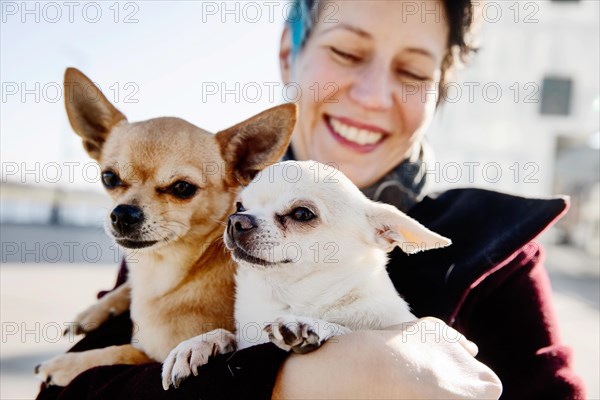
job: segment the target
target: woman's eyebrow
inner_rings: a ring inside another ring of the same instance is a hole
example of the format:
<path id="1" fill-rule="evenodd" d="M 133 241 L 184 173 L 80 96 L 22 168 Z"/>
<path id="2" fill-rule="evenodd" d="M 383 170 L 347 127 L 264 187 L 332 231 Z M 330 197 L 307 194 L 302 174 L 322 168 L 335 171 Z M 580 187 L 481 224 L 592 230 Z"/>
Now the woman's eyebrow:
<path id="1" fill-rule="evenodd" d="M 372 39 L 372 35 L 368 32 L 362 29 L 352 25 L 345 23 L 339 23 L 322 31 L 321 34 L 325 34 L 335 30 L 343 29 L 344 30 L 350 31 L 364 38 L 368 39 Z M 416 47 L 403 48 L 403 52 L 415 53 L 423 55 L 432 59 L 432 60 L 436 61 L 436 57 L 428 50 L 422 48 Z"/>
<path id="2" fill-rule="evenodd" d="M 428 57 L 434 60 L 435 62 L 436 58 L 433 54 L 429 51 L 425 49 L 421 48 L 410 47 L 403 50 L 406 52 L 415 53 L 423 55 Z"/>
<path id="3" fill-rule="evenodd" d="M 369 38 L 373 37 L 368 32 L 357 27 L 346 23 L 340 23 L 328 28 L 323 30 L 322 33 L 327 33 L 334 30 L 341 29 L 347 30 L 352 32 L 362 37 Z"/>

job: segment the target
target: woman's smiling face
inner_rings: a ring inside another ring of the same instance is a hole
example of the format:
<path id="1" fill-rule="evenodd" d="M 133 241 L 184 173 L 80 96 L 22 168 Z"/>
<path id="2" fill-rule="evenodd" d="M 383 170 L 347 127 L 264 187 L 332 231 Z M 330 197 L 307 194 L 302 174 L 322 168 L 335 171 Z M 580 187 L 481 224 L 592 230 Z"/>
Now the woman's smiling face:
<path id="1" fill-rule="evenodd" d="M 439 82 L 441 65 L 447 49 L 448 26 L 444 18 L 444 4 L 436 0 L 437 14 L 403 6 L 402 1 L 385 1 L 336 1 L 333 13 L 319 17 L 304 47 L 295 57 L 291 57 L 290 33 L 287 27 L 283 35 L 280 58 L 284 83 L 296 82 L 302 88 L 302 96 L 299 101 L 300 112 L 292 143 L 297 159 L 310 159 L 325 163 L 333 163 L 360 187 L 365 187 L 375 182 L 410 155 L 429 124 L 434 112 L 438 94 L 435 82 Z M 432 10 L 432 2 L 427 2 L 427 10 Z"/>

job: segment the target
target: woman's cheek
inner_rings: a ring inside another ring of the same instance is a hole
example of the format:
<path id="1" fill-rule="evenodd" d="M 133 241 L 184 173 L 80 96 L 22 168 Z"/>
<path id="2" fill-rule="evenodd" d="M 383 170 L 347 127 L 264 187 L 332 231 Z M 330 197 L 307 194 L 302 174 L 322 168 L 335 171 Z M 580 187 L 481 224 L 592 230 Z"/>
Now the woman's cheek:
<path id="1" fill-rule="evenodd" d="M 348 71 L 338 65 L 336 65 L 329 60 L 316 60 L 316 61 L 304 67 L 298 83 L 302 89 L 304 102 L 309 101 L 313 103 L 336 103 L 340 101 L 341 87 L 345 86 L 345 82 L 348 81 Z"/>
<path id="2" fill-rule="evenodd" d="M 416 131 L 420 129 L 429 122 L 435 110 L 436 98 L 435 89 L 424 84 L 420 86 L 418 91 L 412 95 L 407 95 L 402 98 L 397 99 L 397 103 L 400 108 L 400 116 L 404 132 L 412 136 Z"/>

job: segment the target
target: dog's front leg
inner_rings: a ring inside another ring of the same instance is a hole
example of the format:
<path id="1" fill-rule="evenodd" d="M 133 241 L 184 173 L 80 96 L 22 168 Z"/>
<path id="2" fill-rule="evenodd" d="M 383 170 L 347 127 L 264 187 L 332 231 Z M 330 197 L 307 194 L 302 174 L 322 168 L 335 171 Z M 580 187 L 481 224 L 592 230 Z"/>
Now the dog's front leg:
<path id="1" fill-rule="evenodd" d="M 207 363 L 210 357 L 220 354 L 224 354 L 235 350 L 236 346 L 236 340 L 234 334 L 224 329 L 216 329 L 211 331 L 181 342 L 178 346 L 173 349 L 164 361 L 162 372 L 162 381 L 164 390 L 168 390 L 171 384 L 177 388 L 181 382 L 192 374 L 198 376 L 198 368 Z"/>
<path id="2" fill-rule="evenodd" d="M 274 323 L 269 323 L 264 329 L 268 333 L 270 341 L 282 349 L 288 351 L 292 350 L 297 353 L 306 353 L 314 350 L 321 346 L 324 342 L 332 337 L 345 334 L 351 332 L 349 328 L 333 323 L 318 319 L 290 315 L 277 318 Z"/>
<path id="3" fill-rule="evenodd" d="M 81 373 L 93 367 L 105 365 L 126 364 L 141 364 L 153 361 L 142 351 L 130 345 L 121 345 L 79 352 L 66 353 L 53 358 L 35 367 L 35 375 L 48 385 L 65 386 Z"/>
<path id="4" fill-rule="evenodd" d="M 104 296 L 94 304 L 83 311 L 76 316 L 73 322 L 69 324 L 64 333 L 66 335 L 75 335 L 87 333 L 97 328 L 111 317 L 119 315 L 129 309 L 131 300 L 131 288 L 129 282 L 126 282 Z"/>

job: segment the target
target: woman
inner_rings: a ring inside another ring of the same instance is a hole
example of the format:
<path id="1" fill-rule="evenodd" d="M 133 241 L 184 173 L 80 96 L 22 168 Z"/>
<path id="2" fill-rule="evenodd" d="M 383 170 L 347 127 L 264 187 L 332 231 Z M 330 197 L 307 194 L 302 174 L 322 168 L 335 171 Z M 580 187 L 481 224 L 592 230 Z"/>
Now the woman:
<path id="1" fill-rule="evenodd" d="M 465 40 L 471 28 L 473 14 L 470 0 L 427 1 L 428 11 L 436 4 L 439 16 L 408 12 L 407 3 L 423 7 L 425 3 L 396 1 L 318 3 L 308 0 L 295 0 L 300 13 L 291 18 L 282 35 L 280 58 L 283 82 L 297 82 L 303 90 L 298 123 L 287 158 L 334 163 L 371 198 L 393 204 L 437 232 L 452 238 L 454 244 L 447 249 L 407 257 L 399 252 L 392 255 L 389 272 L 397 288 L 418 316 L 435 316 L 461 331 L 479 346 L 479 359 L 493 369 L 503 382 L 504 398 L 583 398 L 582 384 L 569 367 L 569 350 L 558 344 L 547 277 L 540 263 L 540 248 L 528 243 L 564 211 L 565 202 L 529 200 L 480 190 L 449 191 L 434 198 L 424 196 L 424 173 L 429 151 L 423 143 L 423 135 L 442 96 L 435 82 L 443 83 L 457 62 L 472 50 Z M 440 320 L 421 319 L 418 325 L 421 331 L 391 327 L 388 331 L 351 333 L 309 355 L 287 355 L 266 344 L 211 361 L 201 375 L 176 390 L 164 392 L 160 389 L 160 365 L 99 367 L 84 373 L 65 389 L 53 388 L 42 392 L 40 398 L 80 398 L 83 392 L 92 396 L 169 398 L 208 397 L 272 397 L 397 398 L 497 397 L 500 391 L 495 376 L 479 365 L 456 341 L 449 340 L 451 330 Z M 125 315 L 87 336 L 76 348 L 97 347 L 129 341 L 130 323 Z M 315 84 L 320 88 L 315 99 Z"/>
<path id="2" fill-rule="evenodd" d="M 562 200 L 537 202 L 480 190 L 452 191 L 421 201 L 425 174 L 419 170 L 427 167 L 428 150 L 423 144 L 423 135 L 443 94 L 438 89 L 444 85 L 453 67 L 473 50 L 467 41 L 473 24 L 473 10 L 471 1 L 433 2 L 337 2 L 334 6 L 322 2 L 319 13 L 313 1 L 298 1 L 303 16 L 317 16 L 315 24 L 311 18 L 292 18 L 282 37 L 280 60 L 284 82 L 297 82 L 305 93 L 315 84 L 335 83 L 336 95 L 315 99 L 304 96 L 300 102 L 300 115 L 288 157 L 334 163 L 370 197 L 396 205 L 434 230 L 452 238 L 454 244 L 446 250 L 406 258 L 401 252 L 394 253 L 388 269 L 397 288 L 419 315 L 435 315 L 456 327 L 479 346 L 479 358 L 496 372 L 502 381 L 506 398 L 571 398 L 584 396 L 581 383 L 569 367 L 570 350 L 559 344 L 547 275 L 542 266 L 539 246 L 529 242 L 565 210 Z M 324 18 L 328 10 L 335 10 L 336 23 Z"/>

